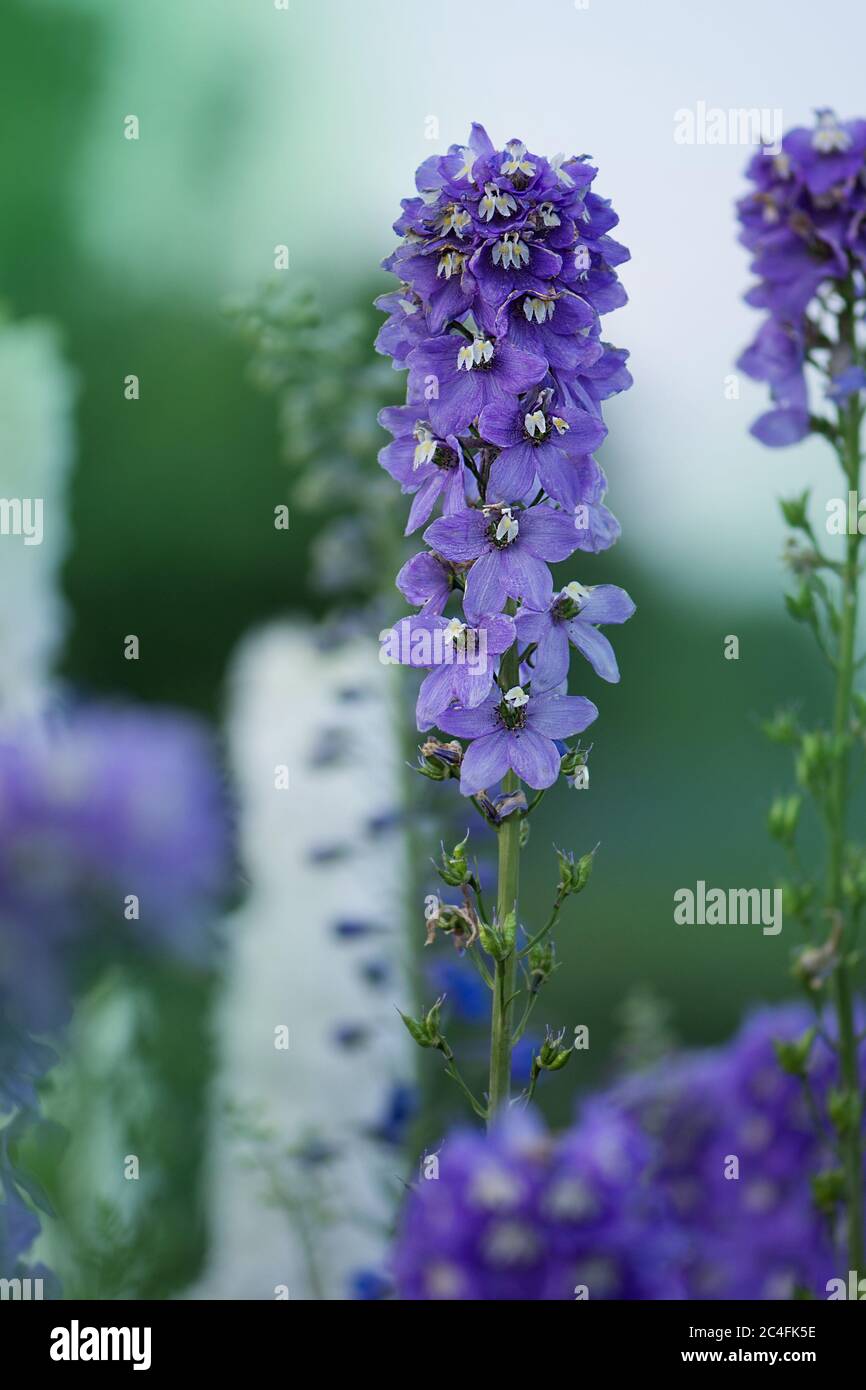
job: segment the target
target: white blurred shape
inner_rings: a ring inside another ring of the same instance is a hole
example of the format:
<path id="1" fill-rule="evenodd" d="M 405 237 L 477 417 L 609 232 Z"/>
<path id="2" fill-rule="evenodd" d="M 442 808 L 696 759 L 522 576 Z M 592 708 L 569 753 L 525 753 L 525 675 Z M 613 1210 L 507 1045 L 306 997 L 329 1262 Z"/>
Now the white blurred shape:
<path id="1" fill-rule="evenodd" d="M 375 642 L 318 648 L 309 630 L 282 624 L 257 633 L 243 643 L 231 670 L 228 736 L 238 793 L 242 872 L 251 880 L 245 902 L 229 924 L 228 980 L 218 1019 L 217 1046 L 222 1056 L 210 1181 L 211 1257 L 196 1298 L 273 1299 L 279 1286 L 287 1286 L 290 1299 L 345 1298 L 354 1271 L 382 1266 L 390 1222 L 401 1193 L 400 1155 L 365 1136 L 382 1116 L 392 1084 L 408 1076 L 411 1045 L 393 1006 L 409 998 L 400 964 L 405 841 L 398 830 L 371 837 L 367 828 L 372 817 L 393 811 L 399 799 L 398 739 L 389 705 L 388 672 L 378 661 Z M 242 1150 L 219 1106 L 225 1101 L 260 1112 L 284 1149 L 314 1138 L 339 1147 L 341 1156 L 323 1170 L 326 1200 L 336 1217 L 322 1225 L 310 1209 L 302 1213 L 311 1229 L 318 1288 L 300 1232 L 284 1212 L 265 1205 L 267 1183 L 257 1169 L 240 1165 Z M 361 963 L 386 952 L 395 967 L 387 989 L 373 990 L 361 976 Z M 333 927 L 343 920 L 373 920 L 385 933 L 363 940 L 340 940 Z M 371 1030 L 368 1044 L 350 1051 L 334 1043 L 335 1029 L 348 1024 Z M 351 749 L 350 761 L 313 759 L 317 749 L 335 749 L 338 741 Z M 342 845 L 350 852 L 327 863 L 311 862 L 310 851 Z M 289 1029 L 289 1050 L 274 1048 L 275 1028 Z M 280 765 L 289 767 L 290 789 L 276 789 Z"/>
<path id="2" fill-rule="evenodd" d="M 43 711 L 50 691 L 53 669 L 65 628 L 64 607 L 59 590 L 59 573 L 67 542 L 67 483 L 73 455 L 72 413 L 73 378 L 60 353 L 55 330 L 47 323 L 0 321 L 0 721 L 12 720 Z"/>

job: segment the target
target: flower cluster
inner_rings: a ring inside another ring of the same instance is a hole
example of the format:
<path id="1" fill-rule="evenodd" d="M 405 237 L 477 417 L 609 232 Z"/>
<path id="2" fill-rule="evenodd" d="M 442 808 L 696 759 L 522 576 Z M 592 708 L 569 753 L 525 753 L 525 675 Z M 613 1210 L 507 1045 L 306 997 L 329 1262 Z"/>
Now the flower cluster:
<path id="1" fill-rule="evenodd" d="M 753 342 L 737 363 L 746 374 L 769 385 L 775 407 L 756 421 L 751 431 L 766 445 L 780 447 L 796 443 L 815 430 L 826 432 L 829 422 L 810 403 L 806 367 L 811 364 L 822 378 L 826 398 L 838 405 L 866 387 L 866 373 L 858 361 L 853 335 L 856 312 L 866 296 L 866 120 L 839 121 L 831 110 L 819 110 L 813 129 L 795 128 L 784 137 L 780 154 L 758 152 L 746 171 L 755 188 L 739 201 L 740 241 L 752 252 L 751 268 L 760 279 L 745 298 L 767 314 Z M 851 329 L 850 335 L 834 333 L 834 319 L 841 315 Z"/>
<path id="2" fill-rule="evenodd" d="M 461 791 L 470 796 L 490 787 L 510 770 L 534 788 L 549 787 L 558 775 L 565 739 L 584 730 L 598 714 L 591 701 L 563 693 L 571 641 L 607 680 L 618 680 L 616 662 L 597 624 L 624 621 L 634 609 L 626 594 L 609 586 L 593 591 L 575 582 L 556 593 L 549 566 L 578 552 L 599 552 L 615 542 L 620 527 L 604 503 L 607 479 L 592 454 L 606 437 L 601 402 L 631 385 L 624 352 L 602 341 L 600 316 L 626 302 L 615 269 L 629 253 L 608 234 L 618 221 L 608 202 L 591 190 L 597 171 L 585 156 L 548 159 L 531 153 L 516 139 L 497 151 L 482 126 L 473 125 L 468 145 L 425 161 L 415 177 L 419 195 L 406 200 L 395 227 L 403 242 L 383 264 L 401 278 L 401 287 L 376 301 L 388 315 L 376 345 L 408 373 L 407 404 L 385 409 L 379 418 L 394 438 L 379 454 L 382 465 L 412 499 L 405 533 L 422 528 L 428 549 L 410 558 L 397 577 L 398 589 L 421 613 L 408 620 L 412 639 L 395 659 L 430 670 L 418 703 L 418 728 L 437 728 L 472 741 L 461 767 Z M 508 681 L 503 680 L 504 653 L 513 652 Z M 461 612 L 446 620 L 445 608 L 454 598 Z"/>
<path id="3" fill-rule="evenodd" d="M 407 1203 L 392 1263 L 399 1298 L 546 1299 L 600 1298 L 771 1299 L 792 1297 L 799 1289 L 826 1298 L 826 1282 L 848 1268 L 836 1245 L 832 1205 L 820 1213 L 813 1199 L 821 1184 L 813 1179 L 833 1161 L 829 1138 L 816 1132 L 809 1097 L 826 1098 L 837 1079 L 837 1062 L 826 1041 L 816 1038 L 803 1062 L 804 1077 L 788 1074 L 778 1065 L 778 1043 L 794 1052 L 815 1016 L 807 1007 L 788 1005 L 756 1012 L 727 1047 L 675 1057 L 619 1083 L 586 1106 L 577 1124 L 557 1141 L 545 1135 L 525 1113 L 515 1110 L 486 1138 L 458 1133 L 447 1138 L 438 1153 L 438 1181 L 420 1181 Z"/>
<path id="4" fill-rule="evenodd" d="M 605 1106 L 590 1107 L 580 1129 L 554 1141 L 531 1112 L 509 1111 L 486 1136 L 464 1129 L 448 1137 L 438 1155 L 438 1180 L 423 1180 L 407 1204 L 395 1254 L 393 1270 L 398 1298 L 405 1300 L 559 1300 L 579 1297 L 635 1299 L 654 1297 L 665 1276 L 653 1267 L 658 1251 L 641 1248 L 642 1226 L 653 1218 L 643 1202 L 653 1200 L 640 1183 L 648 1161 L 648 1147 L 638 1128 Z"/>

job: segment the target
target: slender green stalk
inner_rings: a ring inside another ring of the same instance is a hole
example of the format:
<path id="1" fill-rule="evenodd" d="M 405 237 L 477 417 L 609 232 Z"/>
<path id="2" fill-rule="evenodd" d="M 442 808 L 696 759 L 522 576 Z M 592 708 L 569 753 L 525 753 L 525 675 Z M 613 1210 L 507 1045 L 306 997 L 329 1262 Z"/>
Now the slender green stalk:
<path id="1" fill-rule="evenodd" d="M 830 844 L 827 898 L 828 912 L 838 921 L 844 908 L 843 883 L 844 857 L 847 834 L 849 790 L 849 750 L 846 742 L 849 730 L 854 676 L 858 596 L 858 555 L 860 536 L 856 533 L 847 537 L 846 557 L 842 577 L 842 601 L 833 732 L 836 745 L 829 799 Z M 862 1147 L 861 1128 L 862 1106 L 848 954 L 850 945 L 846 931 L 832 982 L 839 1029 L 838 1042 L 842 1082 L 845 1092 L 853 1098 L 854 1114 L 841 1140 L 845 1181 L 849 1268 L 864 1274 Z M 850 490 L 859 492 L 861 411 L 856 399 L 840 413 L 842 429 L 840 456 Z M 848 330 L 853 334 L 853 319 Z"/>
<path id="2" fill-rule="evenodd" d="M 512 949 L 504 960 L 496 960 L 495 967 L 492 1006 L 488 1116 L 489 1125 L 501 1108 L 508 1105 L 510 1099 L 512 1042 L 512 1018 L 515 972 L 515 950 Z M 518 891 L 521 817 L 516 812 L 503 821 L 498 831 L 498 871 L 497 916 L 501 928 L 511 912 L 516 912 Z M 502 659 L 500 677 L 503 688 L 507 690 L 519 682 L 518 650 L 516 642 Z M 512 771 L 503 780 L 503 790 L 507 793 L 516 790 L 520 784 Z"/>

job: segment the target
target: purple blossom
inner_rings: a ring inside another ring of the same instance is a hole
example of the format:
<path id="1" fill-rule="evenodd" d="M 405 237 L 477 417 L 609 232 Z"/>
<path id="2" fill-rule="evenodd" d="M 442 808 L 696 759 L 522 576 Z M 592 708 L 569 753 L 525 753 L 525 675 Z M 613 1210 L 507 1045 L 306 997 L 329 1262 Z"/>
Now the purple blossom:
<path id="1" fill-rule="evenodd" d="M 569 460 L 589 454 L 602 443 L 607 432 L 603 422 L 593 414 L 567 406 L 558 406 L 551 399 L 551 391 L 546 391 L 524 405 L 488 406 L 481 413 L 479 428 L 482 437 L 500 449 L 490 469 L 487 491 L 487 501 L 509 503 L 522 500 L 533 494 L 540 485 L 550 497 L 568 507 L 574 507 L 575 493 L 574 472 Z"/>
<path id="2" fill-rule="evenodd" d="M 492 787 L 511 769 L 534 789 L 550 787 L 558 776 L 561 758 L 556 742 L 584 731 L 599 714 L 594 704 L 583 697 L 546 694 L 530 696 L 519 686 L 501 696 L 492 695 L 475 709 L 449 709 L 438 717 L 437 723 L 444 732 L 472 740 L 464 755 L 461 767 L 461 792 L 469 796 Z"/>
<path id="3" fill-rule="evenodd" d="M 379 462 L 393 478 L 401 484 L 401 492 L 414 495 L 405 531 L 408 536 L 428 520 L 437 502 L 441 499 L 446 516 L 463 509 L 465 505 L 466 471 L 462 447 L 455 435 L 439 440 L 414 406 L 387 407 L 379 414 L 380 423 L 395 435 L 394 441 L 379 452 Z"/>
<path id="4" fill-rule="evenodd" d="M 525 670 L 536 693 L 557 688 L 567 677 L 569 666 L 569 643 L 584 655 L 598 676 L 609 682 L 619 682 L 619 671 L 613 649 L 609 641 L 599 630 L 599 625 L 624 622 L 635 612 L 635 605 L 623 589 L 608 584 L 587 588 L 573 582 L 554 597 L 548 608 L 541 612 L 522 609 L 517 618 L 517 630 L 521 645 L 535 644 L 536 648 Z"/>
<path id="5" fill-rule="evenodd" d="M 768 384 L 774 406 L 754 423 L 752 433 L 769 447 L 784 447 L 798 442 L 823 425 L 810 407 L 806 368 L 808 359 L 833 377 L 827 397 L 841 404 L 848 398 L 848 372 L 859 371 L 848 346 L 828 340 L 824 323 L 826 292 L 843 288 L 863 300 L 862 270 L 866 264 L 866 182 L 866 120 L 838 121 L 832 111 L 820 110 L 813 127 L 792 129 L 784 138 L 780 154 L 757 153 L 746 170 L 754 188 L 738 204 L 742 243 L 752 252 L 751 268 L 759 280 L 746 296 L 747 302 L 767 314 L 751 346 L 741 355 L 737 366 L 750 377 Z"/>
<path id="6" fill-rule="evenodd" d="M 432 552 L 421 552 L 412 557 L 400 570 L 396 579 L 397 587 L 409 603 L 422 607 L 425 612 L 441 614 L 451 596 L 455 578 L 455 567 Z"/>
<path id="7" fill-rule="evenodd" d="M 654 1269 L 655 1249 L 649 1253 L 637 1237 L 649 1222 L 641 1180 L 648 1161 L 649 1146 L 636 1127 L 619 1114 L 598 1106 L 590 1107 L 579 1130 L 555 1141 L 532 1114 L 514 1110 L 486 1136 L 460 1129 L 446 1138 L 438 1154 L 438 1180 L 419 1182 L 406 1203 L 393 1258 L 397 1298 L 415 1301 L 517 1301 L 646 1298 L 656 1289 L 671 1293 Z"/>
<path id="8" fill-rule="evenodd" d="M 410 404 L 424 403 L 434 430 L 442 437 L 459 433 L 469 427 L 485 406 L 507 402 L 541 381 L 547 369 L 544 359 L 515 348 L 505 339 L 475 336 L 468 339 L 461 334 L 449 333 L 428 339 L 408 356 Z"/>
<path id="9" fill-rule="evenodd" d="M 431 728 L 439 715 L 453 703 L 472 708 L 480 704 L 490 693 L 499 656 L 514 644 L 516 633 L 514 619 L 504 614 L 483 615 L 474 625 L 428 613 L 402 619 L 383 634 L 381 652 L 387 659 L 418 668 L 426 668 L 430 671 L 421 684 L 416 710 L 419 731 Z"/>
<path id="10" fill-rule="evenodd" d="M 577 549 L 580 539 L 573 517 L 547 507 L 516 510 L 505 506 L 469 510 L 434 522 L 424 534 L 424 540 L 447 558 L 458 563 L 474 562 L 467 579 L 464 601 L 465 614 L 474 621 L 483 613 L 501 612 L 508 597 L 519 599 L 536 610 L 545 607 L 552 595 L 552 579 L 547 563 L 565 560 Z"/>

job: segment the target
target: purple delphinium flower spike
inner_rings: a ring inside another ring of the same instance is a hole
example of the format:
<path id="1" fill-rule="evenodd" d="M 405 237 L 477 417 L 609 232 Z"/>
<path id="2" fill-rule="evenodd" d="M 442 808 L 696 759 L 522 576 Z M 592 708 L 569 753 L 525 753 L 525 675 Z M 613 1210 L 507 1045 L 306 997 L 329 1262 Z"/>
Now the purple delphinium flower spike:
<path id="1" fill-rule="evenodd" d="M 564 768 L 569 775 L 587 755 L 565 743 L 598 717 L 590 700 L 551 689 L 545 641 L 531 638 L 521 654 L 521 627 L 548 614 L 555 600 L 551 567 L 579 551 L 602 552 L 618 539 L 619 525 L 604 503 L 607 479 L 594 454 L 607 437 L 601 403 L 630 384 L 624 353 L 602 339 L 601 316 L 626 301 L 616 270 L 629 253 L 608 235 L 618 220 L 609 203 L 591 190 L 597 172 L 586 156 L 547 159 L 515 139 L 498 150 L 482 127 L 474 124 L 467 144 L 426 160 L 416 174 L 417 196 L 406 199 L 394 228 L 403 241 L 384 264 L 400 278 L 400 289 L 378 301 L 389 316 L 376 345 L 408 369 L 407 403 L 379 416 L 393 440 L 380 453 L 381 466 L 413 497 L 406 532 L 422 526 L 427 551 L 406 561 L 396 585 L 418 613 L 382 634 L 382 658 L 427 670 L 416 709 L 418 727 L 458 736 L 447 743 L 429 736 L 420 748 L 419 772 L 437 783 L 459 777 L 460 789 L 498 837 L 498 881 L 492 914 L 483 894 L 477 857 L 470 866 L 465 836 L 444 858 L 436 873 L 462 896 L 427 919 L 430 944 L 442 928 L 462 951 L 477 947 L 490 958 L 491 1020 L 489 1087 L 483 1102 L 472 1095 L 441 1032 L 441 997 L 420 1019 L 402 1018 L 418 1045 L 438 1050 L 478 1116 L 492 1122 L 510 1101 L 513 1048 L 529 1051 L 526 1083 L 532 1094 L 543 1070 L 560 1070 L 569 1056 L 550 1034 L 534 1053 L 530 1035 L 511 1018 L 517 992 L 518 865 L 523 822 Z M 564 688 L 570 639 L 608 680 L 619 672 L 597 624 L 629 617 L 630 601 L 606 605 L 600 590 L 596 611 L 580 619 L 576 601 L 556 671 Z M 557 903 L 586 884 L 592 860 L 589 852 L 559 886 Z M 550 942 L 533 975 L 539 984 L 555 969 Z M 528 800 L 521 782 L 539 794 Z"/>
<path id="2" fill-rule="evenodd" d="M 806 364 L 827 348 L 834 347 L 830 367 L 834 381 L 842 379 L 845 392 L 848 372 L 860 369 L 844 342 L 832 343 L 823 330 L 819 292 L 838 289 L 863 300 L 862 268 L 866 259 L 863 225 L 866 203 L 863 174 L 866 169 L 866 120 L 840 121 L 827 109 L 816 111 L 814 127 L 793 129 L 784 137 L 780 154 L 756 153 L 746 171 L 754 188 L 738 202 L 741 242 L 752 254 L 751 268 L 759 279 L 745 299 L 767 314 L 752 343 L 741 355 L 737 365 L 746 375 L 768 384 L 774 405 L 753 424 L 752 432 L 765 446 L 784 447 L 798 442 L 816 430 L 825 430 L 825 423 L 810 406 Z M 852 265 L 860 267 L 860 280 L 855 276 L 848 285 Z M 831 389 L 826 393 L 831 400 L 845 399 Z"/>

